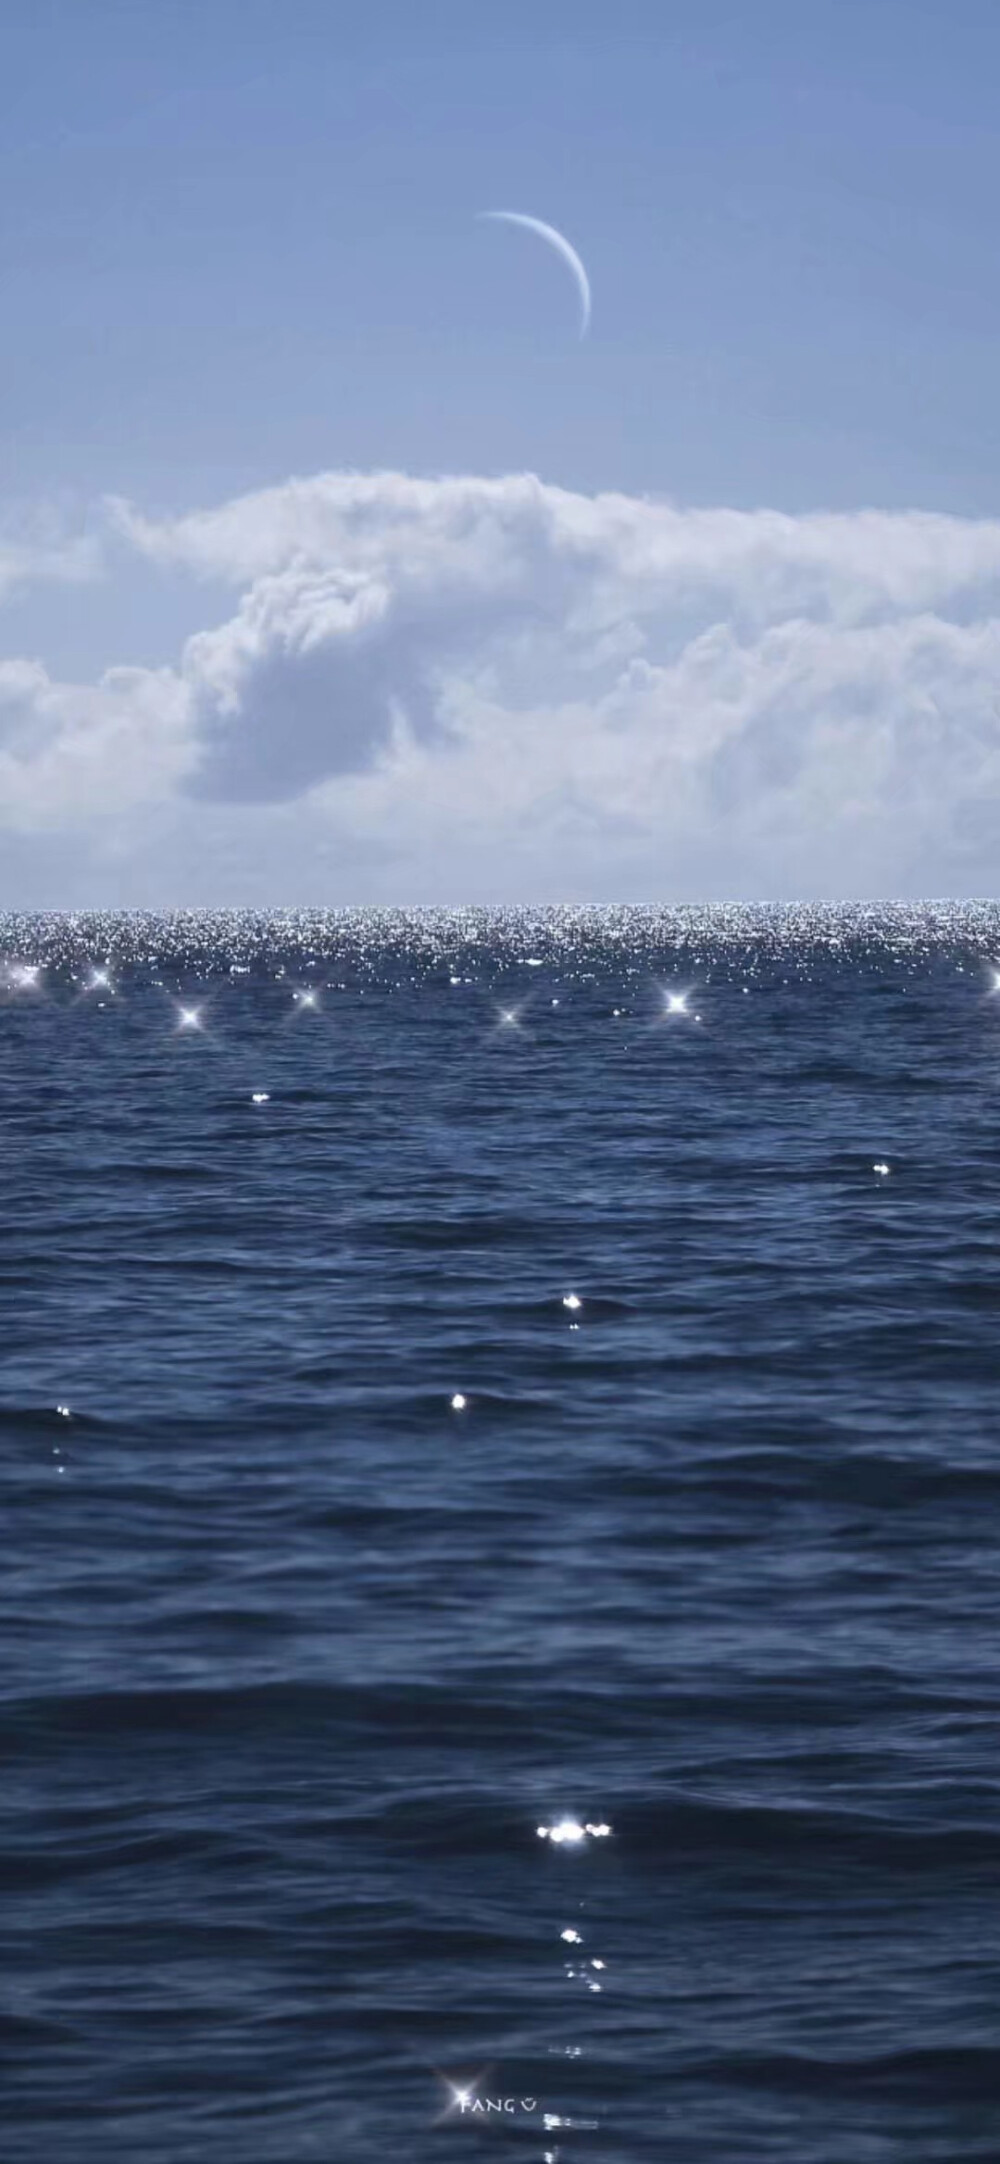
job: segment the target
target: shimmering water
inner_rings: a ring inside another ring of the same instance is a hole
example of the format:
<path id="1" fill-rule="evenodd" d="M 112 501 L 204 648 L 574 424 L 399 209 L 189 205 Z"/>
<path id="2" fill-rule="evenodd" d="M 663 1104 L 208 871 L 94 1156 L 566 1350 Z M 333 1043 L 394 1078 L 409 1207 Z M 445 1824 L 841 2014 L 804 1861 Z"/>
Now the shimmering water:
<path id="1" fill-rule="evenodd" d="M 426 2164 L 507 2154 L 535 2163 L 946 2164 L 1000 2154 L 998 1757 L 1000 1172 L 1000 909 L 910 909 L 12 920 L 0 924 L 4 1222 L 2 1815 L 8 2164 Z"/>

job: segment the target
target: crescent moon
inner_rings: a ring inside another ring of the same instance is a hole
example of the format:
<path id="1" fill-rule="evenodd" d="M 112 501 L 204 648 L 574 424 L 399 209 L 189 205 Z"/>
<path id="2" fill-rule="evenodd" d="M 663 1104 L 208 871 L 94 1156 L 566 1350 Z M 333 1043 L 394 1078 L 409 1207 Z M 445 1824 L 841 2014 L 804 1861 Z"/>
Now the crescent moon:
<path id="1" fill-rule="evenodd" d="M 509 211 L 489 211 L 478 215 L 491 220 L 510 223 L 534 233 L 551 247 L 562 259 L 569 269 L 577 286 L 581 307 L 580 339 L 586 337 L 591 315 L 591 293 L 588 275 L 580 256 L 563 234 L 553 227 L 535 217 Z"/>

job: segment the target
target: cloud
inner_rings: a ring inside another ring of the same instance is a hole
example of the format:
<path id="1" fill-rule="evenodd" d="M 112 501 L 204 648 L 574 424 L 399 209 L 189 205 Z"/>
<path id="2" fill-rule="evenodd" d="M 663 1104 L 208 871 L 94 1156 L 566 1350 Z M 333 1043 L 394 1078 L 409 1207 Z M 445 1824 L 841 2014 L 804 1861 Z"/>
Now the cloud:
<path id="1" fill-rule="evenodd" d="M 389 737 L 395 686 L 415 679 L 392 631 L 392 598 L 383 583 L 334 568 L 282 572 L 257 579 L 245 597 L 235 618 L 218 628 L 192 637 L 185 652 L 185 677 L 190 690 L 192 726 L 203 752 L 196 788 L 205 795 L 273 801 L 299 795 L 323 776 L 366 766 Z"/>
<path id="2" fill-rule="evenodd" d="M 0 521 L 0 605 L 37 583 L 64 583 L 74 585 L 90 582 L 101 574 L 102 550 L 97 532 L 86 532 L 86 506 L 67 497 L 36 504 L 8 504 Z"/>
<path id="3" fill-rule="evenodd" d="M 38 662 L 0 667 L 0 817 L 8 825 L 108 833 L 109 816 L 177 864 L 177 836 L 225 827 L 229 882 L 243 861 L 249 898 L 306 899 L 307 855 L 325 870 L 348 854 L 352 895 L 425 899 L 957 892 L 988 889 L 1000 823 L 1000 524 L 920 513 L 788 514 L 691 509 L 619 495 L 580 496 L 529 476 L 422 479 L 392 474 L 320 474 L 174 519 L 155 519 L 115 500 L 105 510 L 110 532 L 153 575 L 208 588 L 217 617 L 160 670 L 113 668 L 94 687 L 53 684 Z M 115 858 L 128 870 L 119 827 Z"/>
<path id="4" fill-rule="evenodd" d="M 101 829 L 135 809 L 165 800 L 179 788 L 192 758 L 188 699 L 174 672 L 123 668 L 109 670 L 94 687 L 54 683 L 40 662 L 0 662 L 0 822 L 9 833 Z"/>

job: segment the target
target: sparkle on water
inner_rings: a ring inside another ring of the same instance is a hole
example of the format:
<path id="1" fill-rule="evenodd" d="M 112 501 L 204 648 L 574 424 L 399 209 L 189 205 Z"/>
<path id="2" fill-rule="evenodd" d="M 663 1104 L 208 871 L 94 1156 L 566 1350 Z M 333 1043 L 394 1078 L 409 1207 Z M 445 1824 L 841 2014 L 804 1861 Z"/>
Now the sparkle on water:
<path id="1" fill-rule="evenodd" d="M 471 2077 L 466 2077 L 460 2082 L 453 2081 L 449 2076 L 441 2074 L 440 2078 L 447 2093 L 447 2099 L 442 2117 L 446 2119 L 456 2114 L 464 2114 L 474 2103 L 479 2091 L 480 2085 L 486 2077 L 481 2071 Z"/>
<path id="2" fill-rule="evenodd" d="M 778 965 L 791 972 L 789 981 L 808 981 L 818 963 L 856 970 L 858 957 L 915 975 L 936 955 L 955 950 L 966 965 L 975 958 L 991 969 L 1000 989 L 1000 901 L 965 902 L 640 905 L 528 908 L 243 910 L 150 912 L 8 913 L 0 918 L 0 949 L 8 955 L 7 982 L 12 971 L 86 973 L 98 952 L 113 978 L 126 968 L 160 974 L 201 967 L 230 975 L 276 970 L 287 976 L 335 960 L 339 983 L 384 980 L 387 959 L 398 958 L 403 981 L 414 982 L 448 972 L 462 983 L 480 984 L 484 966 L 524 967 L 526 956 L 569 981 L 593 970 L 595 954 L 610 967 L 619 963 L 631 982 L 661 978 L 666 966 L 694 981 L 710 966 L 716 982 L 726 977 L 743 992 Z"/>
<path id="3" fill-rule="evenodd" d="M 562 1300 L 562 1304 L 567 1310 L 575 1312 L 582 1308 L 582 1301 L 576 1293 L 571 1291 L 563 1296 Z"/>
<path id="4" fill-rule="evenodd" d="M 457 1392 L 451 1396 L 450 1403 L 452 1410 L 459 1411 L 466 1409 L 468 1400 L 463 1393 Z"/>
<path id="5" fill-rule="evenodd" d="M 536 1830 L 539 1838 L 548 1839 L 557 1845 L 577 1845 L 589 1838 L 603 1838 L 609 1836 L 612 1830 L 608 1822 L 582 1823 L 572 1819 L 563 1819 L 551 1826 L 539 1825 Z"/>

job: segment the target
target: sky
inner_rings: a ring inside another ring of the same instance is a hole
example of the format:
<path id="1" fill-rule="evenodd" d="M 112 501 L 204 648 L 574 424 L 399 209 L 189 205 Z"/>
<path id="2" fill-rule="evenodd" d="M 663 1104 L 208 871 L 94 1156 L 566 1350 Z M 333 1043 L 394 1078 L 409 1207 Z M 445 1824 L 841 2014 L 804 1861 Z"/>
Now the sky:
<path id="1" fill-rule="evenodd" d="M 36 0 L 0 12 L 0 265 L 6 302 L 0 353 L 0 907 L 43 908 L 883 897 L 993 893 L 1000 833 L 1000 289 L 999 13 L 991 0 L 697 0 L 507 0 L 503 8 L 414 0 L 157 0 Z M 580 251 L 594 295 L 587 337 L 567 266 L 533 234 L 478 215 L 502 207 L 547 220 Z"/>

